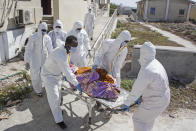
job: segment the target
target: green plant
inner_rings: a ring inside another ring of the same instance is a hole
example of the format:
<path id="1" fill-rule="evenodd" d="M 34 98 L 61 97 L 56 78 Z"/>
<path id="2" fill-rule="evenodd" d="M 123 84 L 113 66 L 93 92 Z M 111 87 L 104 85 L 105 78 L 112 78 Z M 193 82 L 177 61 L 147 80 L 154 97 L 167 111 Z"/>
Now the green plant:
<path id="1" fill-rule="evenodd" d="M 18 74 L 20 75 L 19 79 L 16 80 L 16 83 L 8 85 L 0 89 L 0 114 L 1 112 L 6 104 L 7 104 L 8 101 L 21 100 L 25 98 L 27 94 L 29 94 L 32 90 L 29 86 L 29 85 L 31 82 L 29 74 L 25 71 L 22 71 L 22 74 Z"/>
<path id="2" fill-rule="evenodd" d="M 134 82 L 131 80 L 122 80 L 121 83 L 121 88 L 125 89 L 126 90 L 131 91 L 132 87 Z"/>
<path id="3" fill-rule="evenodd" d="M 110 5 L 110 9 L 109 16 L 112 16 L 113 12 L 114 14 L 115 9 L 119 8 L 118 7 L 118 5 L 111 3 Z"/>

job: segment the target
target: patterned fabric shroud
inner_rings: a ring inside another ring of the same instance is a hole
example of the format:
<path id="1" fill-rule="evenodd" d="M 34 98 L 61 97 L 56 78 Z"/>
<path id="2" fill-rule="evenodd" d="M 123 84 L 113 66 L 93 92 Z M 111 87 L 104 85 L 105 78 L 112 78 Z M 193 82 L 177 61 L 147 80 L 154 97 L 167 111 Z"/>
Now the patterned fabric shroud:
<path id="1" fill-rule="evenodd" d="M 75 67 L 77 66 L 71 65 L 70 66 L 74 74 L 76 74 L 76 77 L 78 81 L 81 85 L 83 92 L 84 92 L 88 95 L 92 97 L 109 100 L 111 101 L 115 101 L 118 96 L 120 93 L 120 92 L 119 88 L 118 88 L 114 78 L 106 73 L 108 72 L 103 69 L 96 69 L 96 71 L 92 72 L 90 67 L 85 67 L 79 68 Z M 77 89 L 72 85 L 70 84 L 72 88 Z"/>

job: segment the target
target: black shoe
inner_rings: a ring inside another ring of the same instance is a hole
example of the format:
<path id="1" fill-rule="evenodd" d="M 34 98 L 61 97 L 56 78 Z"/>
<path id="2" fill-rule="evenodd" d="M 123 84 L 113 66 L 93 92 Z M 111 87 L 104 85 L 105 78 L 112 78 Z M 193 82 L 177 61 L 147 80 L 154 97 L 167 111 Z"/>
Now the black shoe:
<path id="1" fill-rule="evenodd" d="M 104 111 L 104 107 L 103 109 L 100 102 L 96 102 L 96 103 L 95 107 L 94 107 L 97 111 L 102 112 Z"/>
<path id="2" fill-rule="evenodd" d="M 39 97 L 43 97 L 43 93 L 37 93 L 36 95 Z"/>
<path id="3" fill-rule="evenodd" d="M 63 121 L 56 124 L 61 128 L 62 129 L 68 128 L 67 127 L 67 126 Z"/>
<path id="4" fill-rule="evenodd" d="M 63 97 L 61 97 L 60 107 L 61 106 L 63 105 Z"/>
<path id="5" fill-rule="evenodd" d="M 93 38 L 90 39 L 93 40 Z"/>

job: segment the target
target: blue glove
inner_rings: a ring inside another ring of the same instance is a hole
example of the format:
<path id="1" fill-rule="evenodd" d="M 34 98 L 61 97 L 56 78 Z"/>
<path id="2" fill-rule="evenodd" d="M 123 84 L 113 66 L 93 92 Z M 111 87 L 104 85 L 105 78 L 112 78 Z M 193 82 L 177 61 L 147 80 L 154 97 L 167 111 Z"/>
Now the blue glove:
<path id="1" fill-rule="evenodd" d="M 129 111 L 130 111 L 130 106 L 124 105 L 125 106 L 121 107 L 122 112 Z"/>
<path id="2" fill-rule="evenodd" d="M 79 89 L 80 94 L 82 94 L 82 89 L 80 84 L 79 83 L 76 87 L 78 91 Z"/>
<path id="3" fill-rule="evenodd" d="M 65 76 L 61 79 L 64 81 L 67 81 L 66 77 Z"/>
<path id="4" fill-rule="evenodd" d="M 137 104 L 141 104 L 142 98 L 143 97 L 139 97 L 136 102 Z"/>
<path id="5" fill-rule="evenodd" d="M 94 72 L 98 66 L 97 65 L 93 65 L 92 68 L 93 73 Z"/>

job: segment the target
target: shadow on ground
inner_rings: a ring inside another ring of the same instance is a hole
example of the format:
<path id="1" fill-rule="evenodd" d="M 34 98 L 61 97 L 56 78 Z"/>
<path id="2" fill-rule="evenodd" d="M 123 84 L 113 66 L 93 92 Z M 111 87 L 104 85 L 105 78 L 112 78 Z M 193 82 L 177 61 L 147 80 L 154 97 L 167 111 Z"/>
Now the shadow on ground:
<path id="1" fill-rule="evenodd" d="M 16 125 L 6 129 L 6 130 L 3 131 L 59 131 L 63 130 L 59 128 L 55 123 L 53 119 L 53 117 L 49 107 L 47 99 L 46 94 L 44 94 L 43 98 L 39 98 L 32 93 L 29 98 L 25 99 L 16 109 L 18 113 L 28 110 L 31 112 L 26 114 L 22 113 L 20 114 L 24 116 L 19 116 L 21 115 L 13 116 L 17 118 L 14 118 L 15 123 L 23 123 L 25 124 Z M 87 108 L 84 109 L 86 113 L 82 113 L 83 117 L 82 118 L 81 113 L 75 112 L 71 109 L 76 108 L 74 103 L 76 102 L 80 102 L 81 103 L 78 99 L 75 99 L 63 104 L 63 115 L 65 123 L 68 125 L 67 131 L 86 131 L 88 130 L 93 131 L 99 128 L 108 122 L 110 120 L 104 118 L 104 113 L 99 113 L 97 116 L 94 109 L 93 112 L 93 116 L 92 125 L 88 127 L 88 117 Z M 66 93 L 62 95 L 65 97 Z M 83 110 L 83 106 L 82 108 L 78 110 Z M 64 102 L 66 102 L 65 98 L 64 97 Z M 79 108 L 79 106 L 76 107 Z"/>

